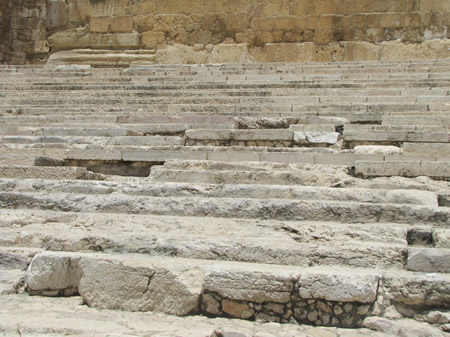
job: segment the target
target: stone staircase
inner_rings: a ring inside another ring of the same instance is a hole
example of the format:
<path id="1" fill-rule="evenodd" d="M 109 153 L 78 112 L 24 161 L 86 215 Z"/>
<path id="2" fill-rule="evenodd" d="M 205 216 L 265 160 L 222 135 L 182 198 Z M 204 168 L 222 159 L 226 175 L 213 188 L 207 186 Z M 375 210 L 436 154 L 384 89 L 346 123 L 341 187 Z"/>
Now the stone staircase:
<path id="1" fill-rule="evenodd" d="M 33 335 L 74 331 L 74 335 L 107 335 L 113 331 L 123 335 L 200 336 L 446 336 L 450 329 L 450 187 L 450 116 L 450 60 L 429 60 L 404 63 L 371 62 L 319 64 L 161 65 L 106 68 L 86 65 L 10 66 L 0 67 L 0 283 L 2 311 L 0 327 L 1 333 Z M 68 318 L 29 323 L 20 318 L 26 312 L 41 313 L 28 308 L 53 307 Z M 119 314 L 108 310 L 120 310 L 135 327 L 108 328 L 104 323 Z M 72 330 L 69 320 L 76 311 L 99 323 Z M 139 311 L 150 312 L 152 324 L 160 324 L 151 335 L 142 325 Z M 77 309 L 73 297 L 78 295 L 89 308 Z M 172 330 L 160 327 L 179 319 L 166 315 L 183 316 Z M 256 322 L 231 321 L 229 317 Z"/>

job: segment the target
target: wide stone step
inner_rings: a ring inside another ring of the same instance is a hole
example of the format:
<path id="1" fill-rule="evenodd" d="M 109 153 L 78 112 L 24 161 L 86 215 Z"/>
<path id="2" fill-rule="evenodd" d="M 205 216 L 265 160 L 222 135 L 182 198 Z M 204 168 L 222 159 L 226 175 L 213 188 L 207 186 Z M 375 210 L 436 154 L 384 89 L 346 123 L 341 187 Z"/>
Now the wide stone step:
<path id="1" fill-rule="evenodd" d="M 92 172 L 83 167 L 48 167 L 40 166 L 42 167 L 30 166 L 0 166 L 0 177 L 4 178 L 25 179 L 58 179 L 62 180 L 69 179 L 103 179 L 103 176 Z"/>
<path id="2" fill-rule="evenodd" d="M 448 131 L 387 131 L 373 131 L 369 130 L 353 131 L 346 131 L 344 128 L 344 140 L 347 145 L 351 147 L 363 144 L 374 144 L 378 143 L 385 144 L 396 144 L 404 142 L 443 143 L 449 142 L 449 138 L 450 132 Z"/>
<path id="3" fill-rule="evenodd" d="M 185 145 L 185 139 L 181 137 L 171 136 L 117 136 L 109 137 L 75 136 L 67 136 L 0 136 L 0 142 L 4 144 L 10 143 L 13 144 L 34 144 L 38 143 L 43 144 L 82 144 L 101 145 L 105 146 L 110 145 L 148 146 L 156 146 Z"/>
<path id="4" fill-rule="evenodd" d="M 450 162 L 446 161 L 386 161 L 382 162 L 364 161 L 356 161 L 355 166 L 355 173 L 363 177 L 392 176 L 400 176 L 409 177 L 426 176 L 446 179 L 450 178 Z"/>
<path id="5" fill-rule="evenodd" d="M 5 208 L 42 209 L 43 205 L 48 209 L 69 212 L 147 214 L 159 215 L 227 217 L 231 215 L 236 218 L 251 219 L 257 219 L 325 221 L 356 223 L 384 222 L 405 223 L 415 223 L 419 222 L 444 227 L 448 224 L 449 209 L 442 207 L 437 208 L 424 206 L 391 204 L 381 204 L 316 200 L 268 199 L 243 198 L 163 197 L 152 197 L 132 196 L 123 194 L 103 195 L 91 195 L 71 193 L 54 193 L 43 195 L 39 193 L 21 192 L 0 192 L 0 205 Z"/>
<path id="6" fill-rule="evenodd" d="M 392 305 L 410 308 L 448 308 L 448 289 L 449 275 L 439 274 L 431 277 L 427 274 L 392 271 L 383 271 L 359 269 L 311 267 L 307 268 L 219 261 L 212 263 L 202 260 L 124 255 L 52 252 L 43 252 L 35 256 L 27 272 L 25 283 L 30 293 L 51 296 L 79 293 L 89 306 L 104 309 L 117 309 L 129 311 L 153 311 L 174 314 L 181 316 L 194 313 L 250 319 L 260 318 L 267 321 L 286 322 L 292 319 L 300 323 L 311 323 L 317 325 L 354 327 L 361 326 L 366 317 L 375 313 L 377 308 L 385 309 Z M 416 295 L 413 303 L 404 294 L 413 291 Z M 427 296 L 431 288 L 435 296 Z"/>
<path id="7" fill-rule="evenodd" d="M 317 266 L 321 265 L 362 267 L 367 268 L 406 269 L 407 241 L 407 233 L 412 230 L 409 226 L 401 224 L 346 224 L 323 222 L 308 222 L 253 220 L 226 218 L 207 218 L 114 214 L 65 213 L 49 211 L 9 210 L 2 210 L 2 227 L 0 231 L 2 235 L 2 245 L 66 251 L 96 251 L 122 253 L 139 253 L 155 256 L 166 256 L 214 260 L 235 261 L 300 266 Z M 427 227 L 426 231 L 431 237 L 432 229 Z"/>
<path id="8" fill-rule="evenodd" d="M 94 181 L 82 181 L 70 180 L 62 182 L 58 180 L 31 180 L 23 181 L 15 179 L 0 179 L 0 186 L 3 191 L 14 192 L 41 192 L 50 193 L 54 192 L 67 193 L 106 194 L 120 193 L 137 196 L 170 197 L 182 196 L 222 198 L 232 196 L 236 198 L 260 198 L 262 194 L 269 199 L 318 200 L 337 200 L 344 202 L 384 203 L 422 205 L 432 207 L 438 207 L 438 197 L 436 193 L 427 191 L 411 190 L 347 188 L 333 188 L 313 186 L 277 185 L 253 185 L 249 184 L 239 185 L 228 183 L 218 185 L 193 183 L 149 183 L 145 180 L 140 182 Z"/>

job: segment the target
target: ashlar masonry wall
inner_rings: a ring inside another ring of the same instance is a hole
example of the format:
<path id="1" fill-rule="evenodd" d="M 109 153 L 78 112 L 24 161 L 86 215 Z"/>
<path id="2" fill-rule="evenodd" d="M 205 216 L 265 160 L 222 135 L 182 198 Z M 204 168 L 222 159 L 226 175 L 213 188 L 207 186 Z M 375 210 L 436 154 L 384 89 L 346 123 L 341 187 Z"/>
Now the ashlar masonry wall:
<path id="1" fill-rule="evenodd" d="M 442 0 L 238 0 L 47 0 L 45 35 L 52 52 L 84 48 L 95 49 L 107 49 L 156 50 L 157 62 L 184 63 L 266 61 L 326 61 L 428 58 L 449 57 L 450 15 L 450 1 Z M 44 1 L 33 1 L 19 0 L 38 4 Z M 16 16 L 23 18 L 22 12 L 17 12 Z"/>

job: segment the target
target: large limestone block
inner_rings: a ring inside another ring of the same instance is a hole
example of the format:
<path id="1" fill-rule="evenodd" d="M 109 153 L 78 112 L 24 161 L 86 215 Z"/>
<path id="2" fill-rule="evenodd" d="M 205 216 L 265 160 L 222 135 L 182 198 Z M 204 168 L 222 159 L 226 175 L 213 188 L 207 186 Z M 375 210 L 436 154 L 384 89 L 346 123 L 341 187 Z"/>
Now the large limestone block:
<path id="1" fill-rule="evenodd" d="M 206 268 L 203 292 L 212 292 L 217 294 L 224 298 L 232 300 L 245 301 L 260 303 L 268 302 L 285 303 L 291 301 L 291 294 L 300 269 L 293 267 L 289 267 L 274 265 L 245 264 L 229 262 L 214 265 Z"/>
<path id="2" fill-rule="evenodd" d="M 61 293 L 68 295 L 76 293 L 81 275 L 81 270 L 79 264 L 80 257 L 75 255 L 67 254 L 60 254 L 58 255 L 51 252 L 43 252 L 34 257 L 27 271 L 25 278 L 25 283 L 32 294 L 35 293 L 51 296 L 57 295 Z"/>
<path id="3" fill-rule="evenodd" d="M 48 39 L 49 46 L 56 50 L 66 49 L 85 48 L 89 47 L 90 43 L 90 39 L 89 26 L 85 26 L 85 27 L 57 32 L 50 36 Z"/>
<path id="4" fill-rule="evenodd" d="M 103 49 L 101 48 L 110 49 L 135 48 L 139 48 L 140 34 L 136 33 L 109 33 L 105 34 L 90 34 L 90 47 L 96 49 Z"/>
<path id="5" fill-rule="evenodd" d="M 417 44 L 407 44 L 395 41 L 383 42 L 380 45 L 380 60 L 387 61 L 396 61 L 416 59 L 445 58 L 450 57 L 450 44 L 449 40 L 430 40 L 432 41 L 427 41 Z"/>
<path id="6" fill-rule="evenodd" d="M 215 45 L 211 51 L 211 54 L 208 56 L 207 61 L 209 63 L 242 63 L 247 60 L 248 48 L 247 44 L 218 44 L 220 45 Z"/>
<path id="7" fill-rule="evenodd" d="M 330 270 L 319 272 L 308 272 L 301 275 L 298 282 L 300 297 L 306 299 L 324 299 L 330 301 L 370 303 L 375 301 L 377 294 L 378 280 L 378 276 L 375 274 L 354 273 L 350 272 L 346 274 L 342 273 L 330 273 Z"/>
<path id="8" fill-rule="evenodd" d="M 414 271 L 427 272 L 435 272 L 450 273 L 450 249 L 426 248 L 411 248 L 408 252 L 408 257 L 407 266 L 408 270 Z"/>
<path id="9" fill-rule="evenodd" d="M 159 32 L 147 31 L 149 32 L 144 32 L 142 35 L 142 43 L 145 48 L 156 49 L 158 49 L 164 46 L 166 38 L 164 32 Z"/>
<path id="10" fill-rule="evenodd" d="M 111 260 L 88 258 L 80 261 L 80 265 L 83 272 L 79 287 L 80 294 L 88 305 L 98 308 L 111 309 L 118 309 L 128 311 L 156 311 L 181 316 L 198 311 L 199 301 L 203 279 L 203 272 L 199 266 L 185 260 L 171 260 L 166 262 L 163 258 L 150 261 L 145 258 L 125 258 L 117 261 Z"/>
<path id="11" fill-rule="evenodd" d="M 378 60 L 379 56 L 379 48 L 377 45 L 366 42 L 346 42 L 344 49 L 344 61 L 361 61 Z"/>
<path id="12" fill-rule="evenodd" d="M 47 17 L 48 27 L 51 29 L 60 28 L 66 26 L 68 23 L 68 8 L 67 4 L 65 0 L 49 0 L 47 11 Z"/>
<path id="13" fill-rule="evenodd" d="M 450 230 L 446 229 L 437 229 L 433 231 L 433 240 L 436 248 L 449 248 L 450 250 Z"/>
<path id="14" fill-rule="evenodd" d="M 125 16 L 111 17 L 107 17 L 92 17 L 90 24 L 91 32 L 96 33 L 131 33 L 133 30 L 133 16 Z"/>
<path id="15" fill-rule="evenodd" d="M 306 144 L 304 143 L 312 144 L 330 144 L 330 145 L 334 144 L 338 141 L 340 134 L 336 132 L 311 131 L 295 131 L 294 134 L 294 144 Z"/>
<path id="16" fill-rule="evenodd" d="M 45 252 L 35 256 L 28 269 L 25 280 L 27 286 L 31 293 L 53 296 L 61 294 L 70 295 L 78 291 L 89 306 L 106 309 L 116 309 L 132 311 L 154 311 L 183 316 L 197 311 L 203 282 L 202 262 L 178 259 L 152 258 L 144 258 L 135 256 L 101 255 L 79 253 Z"/>
<path id="17" fill-rule="evenodd" d="M 429 156 L 435 156 L 442 159 L 450 159 L 450 143 L 403 143 L 403 154 L 406 156 L 413 156 L 411 157 L 417 156 L 417 157 L 426 155 Z"/>
<path id="18" fill-rule="evenodd" d="M 427 306 L 432 307 L 447 307 L 450 300 L 450 278 L 448 274 L 440 273 L 426 273 L 428 274 L 396 271 L 394 272 L 385 272 L 380 281 L 380 288 L 383 293 L 383 300 L 387 303 L 421 307 Z"/>
<path id="19" fill-rule="evenodd" d="M 360 155 L 364 154 L 369 155 L 376 155 L 374 154 L 383 155 L 394 155 L 402 153 L 402 149 L 398 147 L 394 146 L 379 146 L 375 145 L 371 146 L 364 146 L 360 145 L 362 146 L 355 146 L 354 149 L 356 154 Z"/>

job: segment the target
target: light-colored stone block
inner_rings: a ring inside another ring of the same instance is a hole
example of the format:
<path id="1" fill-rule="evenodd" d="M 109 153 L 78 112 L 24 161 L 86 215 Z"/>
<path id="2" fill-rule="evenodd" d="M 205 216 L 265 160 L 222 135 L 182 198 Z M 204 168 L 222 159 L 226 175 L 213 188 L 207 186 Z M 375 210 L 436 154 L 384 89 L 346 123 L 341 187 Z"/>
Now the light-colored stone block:
<path id="1" fill-rule="evenodd" d="M 362 273 L 354 275 L 350 274 L 331 274 L 327 272 L 317 273 L 312 272 L 310 273 L 302 273 L 298 282 L 300 297 L 306 299 L 322 299 L 332 301 L 370 303 L 375 301 L 377 295 L 378 277 L 376 274 L 364 274 Z"/>
<path id="2" fill-rule="evenodd" d="M 435 273 L 446 273 L 450 272 L 450 249 L 436 248 L 410 248 L 408 251 L 408 257 L 407 266 L 408 270 L 422 272 Z"/>
<path id="3" fill-rule="evenodd" d="M 98 34 L 90 33 L 90 47 L 94 49 L 108 49 L 139 48 L 140 34 L 136 33 L 114 33 Z"/>
<path id="4" fill-rule="evenodd" d="M 97 17 L 95 16 L 91 18 L 90 24 L 90 28 L 91 32 L 96 33 L 131 33 L 133 30 L 133 16 L 103 17 Z"/>

